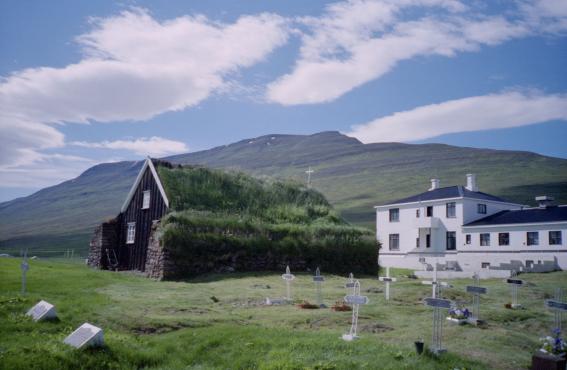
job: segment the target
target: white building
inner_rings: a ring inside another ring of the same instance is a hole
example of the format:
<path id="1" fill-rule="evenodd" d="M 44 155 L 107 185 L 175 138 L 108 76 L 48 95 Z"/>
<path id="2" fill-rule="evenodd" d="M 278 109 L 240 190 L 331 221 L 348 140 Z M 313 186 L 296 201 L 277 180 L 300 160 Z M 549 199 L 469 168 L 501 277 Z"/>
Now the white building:
<path id="1" fill-rule="evenodd" d="M 550 271 L 558 269 L 567 269 L 567 206 L 550 206 L 551 197 L 537 197 L 541 206 L 532 208 L 515 203 L 478 191 L 475 175 L 468 174 L 466 186 L 439 187 L 439 180 L 431 179 L 431 188 L 426 192 L 376 207 L 376 225 L 377 239 L 382 245 L 379 255 L 379 264 L 383 266 L 400 267 L 420 270 L 425 267 L 431 269 L 431 263 L 436 260 L 438 269 L 454 272 L 452 276 L 466 276 L 478 271 L 485 276 L 503 276 L 511 271 Z"/>

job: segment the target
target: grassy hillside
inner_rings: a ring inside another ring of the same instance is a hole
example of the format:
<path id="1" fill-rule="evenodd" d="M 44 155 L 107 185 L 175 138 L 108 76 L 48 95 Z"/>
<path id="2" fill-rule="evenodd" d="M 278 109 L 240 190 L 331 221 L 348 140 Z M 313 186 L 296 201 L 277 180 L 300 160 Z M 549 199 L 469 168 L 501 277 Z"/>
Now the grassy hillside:
<path id="1" fill-rule="evenodd" d="M 322 192 L 331 203 L 349 222 L 373 228 L 373 206 L 390 200 L 415 194 L 426 190 L 432 177 L 440 178 L 442 186 L 465 184 L 465 173 L 476 173 L 480 190 L 518 202 L 532 205 L 534 196 L 546 194 L 555 196 L 558 202 L 567 204 L 567 160 L 542 156 L 535 153 L 467 148 L 436 144 L 413 145 L 394 143 L 364 144 L 336 132 L 325 132 L 313 135 L 269 135 L 203 151 L 170 157 L 173 162 L 187 164 L 200 164 L 211 167 L 241 170 L 260 177 L 266 176 L 305 181 L 305 171 L 310 165 L 316 171 L 313 175 L 313 187 Z M 135 177 L 140 164 L 123 162 L 95 166 L 77 178 L 39 192 L 31 196 L 0 204 L 0 250 L 4 251 L 25 246 L 38 249 L 82 248 L 86 251 L 89 236 L 95 224 L 117 213 Z"/>
<path id="2" fill-rule="evenodd" d="M 28 295 L 20 297 L 19 260 L 0 257 L 0 369 L 171 369 L 175 368 L 198 369 L 352 369 L 356 368 L 407 369 L 527 369 L 531 355 L 538 347 L 540 337 L 548 334 L 554 318 L 543 306 L 543 299 L 550 296 L 557 286 L 567 287 L 567 272 L 521 275 L 529 284 L 521 289 L 519 299 L 526 310 L 508 310 L 503 307 L 509 298 L 508 288 L 500 279 L 483 281 L 490 293 L 481 300 L 481 316 L 489 322 L 486 328 L 445 325 L 443 334 L 448 353 L 438 358 L 414 355 L 413 341 L 421 337 L 430 344 L 432 311 L 420 302 L 430 294 L 430 288 L 403 276 L 401 271 L 394 271 L 399 279 L 392 291 L 392 300 L 387 302 L 380 291 L 384 286 L 372 276 L 360 278 L 363 293 L 369 297 L 369 304 L 361 307 L 359 322 L 360 341 L 348 343 L 338 338 L 349 329 L 350 312 L 334 312 L 328 309 L 303 310 L 295 306 L 263 306 L 266 297 L 280 297 L 286 293 L 280 273 L 215 275 L 183 282 L 156 282 L 133 274 L 91 270 L 84 266 L 32 260 L 28 278 Z M 86 321 L 103 328 L 107 347 L 97 350 L 75 351 L 61 342 L 74 328 Z M 23 316 L 24 312 L 41 298 L 55 304 L 60 321 L 34 323 Z M 345 296 L 345 278 L 323 273 L 327 277 L 323 289 L 324 302 L 329 305 Z M 298 274 L 293 286 L 293 298 L 314 300 L 315 290 L 310 275 Z M 444 291 L 444 297 L 466 302 L 471 298 L 463 292 L 468 280 L 456 280 L 453 288 Z"/>

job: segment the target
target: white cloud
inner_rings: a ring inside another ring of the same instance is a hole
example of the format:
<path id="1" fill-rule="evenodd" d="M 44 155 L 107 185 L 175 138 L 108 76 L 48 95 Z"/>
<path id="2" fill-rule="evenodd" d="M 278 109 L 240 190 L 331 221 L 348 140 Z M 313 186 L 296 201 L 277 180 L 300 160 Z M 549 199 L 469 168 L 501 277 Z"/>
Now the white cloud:
<path id="1" fill-rule="evenodd" d="M 399 62 L 422 56 L 438 55 L 453 56 L 460 52 L 474 51 L 485 45 L 492 46 L 500 44 L 508 40 L 534 34 L 558 31 L 566 22 L 565 0 L 541 0 L 534 2 L 509 3 L 509 8 L 500 15 L 485 14 L 486 9 L 473 7 L 475 3 L 467 5 L 460 1 L 426 0 L 353 0 L 329 5 L 321 18 L 303 18 L 302 23 L 308 28 L 302 37 L 300 56 L 291 72 L 282 76 L 267 86 L 266 100 L 284 105 L 309 104 L 331 102 L 355 88 L 380 77 L 392 70 Z"/>
<path id="2" fill-rule="evenodd" d="M 231 24 L 213 22 L 202 16 L 186 16 L 164 21 L 157 21 L 144 9 L 133 9 L 112 17 L 92 19 L 92 31 L 78 37 L 77 41 L 83 50 L 83 60 L 61 68 L 40 67 L 19 71 L 0 80 L 0 166 L 11 166 L 13 174 L 15 165 L 28 166 L 46 162 L 41 150 L 64 146 L 64 135 L 56 128 L 56 124 L 69 123 L 108 122 L 130 120 L 146 120 L 164 112 L 181 110 L 196 105 L 223 87 L 230 74 L 264 60 L 273 50 L 286 42 L 288 35 L 286 19 L 274 14 L 243 16 Z M 150 143 L 158 154 L 166 150 L 154 141 Z M 140 150 L 136 143 L 130 143 L 132 151 Z M 178 143 L 173 148 L 181 148 Z"/>
<path id="3" fill-rule="evenodd" d="M 377 142 L 405 142 L 425 139 L 451 133 L 516 127 L 556 120 L 567 120 L 567 95 L 545 95 L 534 93 L 506 92 L 504 93 L 478 96 L 448 101 L 442 103 L 423 106 L 410 110 L 397 113 L 377 119 L 362 125 L 354 126 L 352 131 L 346 134 L 366 143 Z"/>
<path id="4" fill-rule="evenodd" d="M 173 154 L 185 153 L 190 150 L 185 143 L 178 141 L 171 140 L 154 136 L 149 138 L 139 138 L 132 140 L 121 140 L 97 142 L 72 142 L 71 145 L 90 148 L 98 148 L 118 150 L 126 150 L 131 151 L 141 156 L 145 156 L 160 157 Z"/>

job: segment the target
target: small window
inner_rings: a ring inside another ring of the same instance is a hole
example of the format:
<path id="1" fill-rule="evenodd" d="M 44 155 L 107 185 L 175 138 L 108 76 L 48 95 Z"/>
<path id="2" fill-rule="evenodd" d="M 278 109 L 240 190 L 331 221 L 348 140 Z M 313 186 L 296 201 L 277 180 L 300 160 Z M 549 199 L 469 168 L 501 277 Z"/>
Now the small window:
<path id="1" fill-rule="evenodd" d="M 449 218 L 455 218 L 456 216 L 456 202 L 446 203 L 446 217 Z"/>
<path id="2" fill-rule="evenodd" d="M 549 231 L 549 245 L 561 245 L 562 243 L 562 236 L 561 231 Z"/>
<path id="3" fill-rule="evenodd" d="M 465 239 L 465 243 L 470 245 L 472 242 L 471 234 L 466 234 Z"/>
<path id="4" fill-rule="evenodd" d="M 416 218 L 420 218 L 420 209 L 416 209 Z"/>
<path id="5" fill-rule="evenodd" d="M 389 237 L 389 250 L 399 250 L 399 234 L 390 234 Z"/>
<path id="6" fill-rule="evenodd" d="M 526 260 L 525 263 L 526 268 L 530 268 L 529 269 L 533 268 L 534 264 L 534 261 L 532 260 Z"/>
<path id="7" fill-rule="evenodd" d="M 483 246 L 490 246 L 490 234 L 488 233 L 481 233 L 480 236 L 480 245 Z"/>
<path id="8" fill-rule="evenodd" d="M 430 248 L 431 244 L 431 236 L 430 234 L 426 234 L 426 248 Z"/>
<path id="9" fill-rule="evenodd" d="M 509 233 L 499 233 L 498 236 L 499 245 L 502 246 L 508 246 L 509 244 Z"/>
<path id="10" fill-rule="evenodd" d="M 392 222 L 399 222 L 399 208 L 389 209 L 389 221 Z"/>
<path id="11" fill-rule="evenodd" d="M 527 232 L 527 244 L 528 246 L 535 245 L 539 245 L 539 233 L 537 232 Z"/>
<path id="12" fill-rule="evenodd" d="M 456 250 L 456 232 L 452 231 L 450 231 L 446 233 L 446 249 L 449 250 Z"/>
<path id="13" fill-rule="evenodd" d="M 130 222 L 132 223 L 128 223 L 127 228 L 127 234 L 126 243 L 129 244 L 133 244 L 135 240 L 135 222 Z"/>
<path id="14" fill-rule="evenodd" d="M 416 239 L 416 248 L 419 248 L 420 246 L 420 239 L 418 236 Z"/>
<path id="15" fill-rule="evenodd" d="M 490 267 L 490 263 L 486 262 L 482 262 L 481 264 L 481 268 L 486 269 L 488 269 Z"/>
<path id="16" fill-rule="evenodd" d="M 428 217 L 432 217 L 433 215 L 433 206 L 427 206 L 426 211 L 426 216 Z"/>
<path id="17" fill-rule="evenodd" d="M 149 209 L 150 207 L 150 191 L 148 190 L 143 192 L 143 200 L 142 209 Z"/>
<path id="18" fill-rule="evenodd" d="M 487 208 L 486 204 L 477 204 L 477 213 L 482 214 L 486 214 L 487 212 Z"/>

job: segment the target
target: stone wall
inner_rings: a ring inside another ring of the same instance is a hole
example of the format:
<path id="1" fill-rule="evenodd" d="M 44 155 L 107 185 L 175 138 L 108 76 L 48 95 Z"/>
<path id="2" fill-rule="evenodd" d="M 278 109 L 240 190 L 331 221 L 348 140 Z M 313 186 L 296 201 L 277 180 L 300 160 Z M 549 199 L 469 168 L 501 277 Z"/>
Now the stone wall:
<path id="1" fill-rule="evenodd" d="M 108 258 L 106 252 L 108 250 L 114 250 L 118 247 L 117 232 L 117 222 L 115 218 L 111 220 L 103 223 L 95 228 L 94 234 L 91 240 L 88 258 L 88 264 L 89 266 L 101 269 L 110 269 Z"/>

